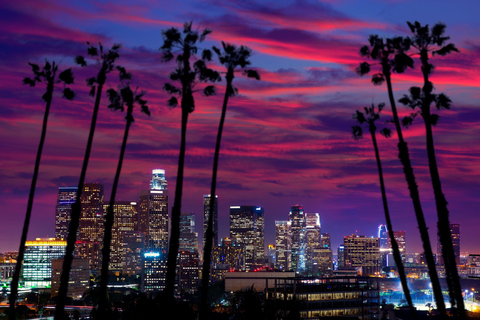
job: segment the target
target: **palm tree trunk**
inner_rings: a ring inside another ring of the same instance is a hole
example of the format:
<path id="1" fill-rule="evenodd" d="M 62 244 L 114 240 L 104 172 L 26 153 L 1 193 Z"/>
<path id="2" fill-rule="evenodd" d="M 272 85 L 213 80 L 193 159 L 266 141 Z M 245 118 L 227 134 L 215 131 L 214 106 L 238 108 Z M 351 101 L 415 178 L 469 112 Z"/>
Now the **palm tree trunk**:
<path id="1" fill-rule="evenodd" d="M 427 152 L 429 163 L 429 169 L 436 203 L 438 222 L 438 234 L 440 239 L 442 250 L 442 255 L 444 259 L 452 307 L 453 308 L 455 299 L 460 313 L 460 319 L 466 319 L 465 307 L 454 253 L 452 239 L 450 229 L 448 203 L 443 192 L 436 159 L 432 129 L 430 107 L 433 99 L 430 93 L 426 88 L 427 84 L 430 83 L 426 66 L 428 66 L 428 52 L 424 49 L 421 53 L 422 71 L 424 79 L 424 86 L 425 100 L 422 109 L 422 115 L 426 130 L 426 138 Z"/>
<path id="2" fill-rule="evenodd" d="M 166 281 L 165 290 L 166 298 L 173 300 L 174 298 L 174 290 L 176 271 L 176 264 L 179 246 L 180 226 L 181 200 L 182 200 L 183 184 L 184 166 L 186 143 L 186 135 L 188 115 L 188 110 L 182 107 L 181 143 L 179 157 L 179 162 L 177 172 L 177 177 L 174 204 L 172 210 L 171 233 L 168 254 Z"/>
<path id="3" fill-rule="evenodd" d="M 426 224 L 419 196 L 418 187 L 416 183 L 415 176 L 411 165 L 407 143 L 404 141 L 396 108 L 391 81 L 390 72 L 384 70 L 384 73 L 387 85 L 389 98 L 391 105 L 395 124 L 399 140 L 398 146 L 399 154 L 398 156 L 403 166 L 403 169 L 412 200 L 417 221 L 419 228 L 430 277 L 435 298 L 437 304 L 437 308 L 441 317 L 446 318 L 446 310 L 441 288 L 436 270 L 428 232 L 428 228 Z"/>
<path id="4" fill-rule="evenodd" d="M 36 159 L 34 169 L 29 195 L 26 214 L 24 222 L 18 256 L 14 274 L 11 283 L 11 288 L 9 314 L 9 318 L 15 320 L 15 306 L 18 290 L 19 279 L 25 252 L 25 247 L 31 216 L 36 185 L 44 142 L 45 141 L 49 112 L 52 100 L 53 90 L 53 80 L 48 85 L 46 97 L 47 100 L 42 127 L 41 137 L 37 151 Z"/>
<path id="5" fill-rule="evenodd" d="M 209 283 L 210 267 L 214 235 L 213 232 L 213 217 L 215 204 L 216 184 L 219 157 L 221 140 L 228 102 L 229 94 L 233 77 L 229 78 L 227 74 L 227 85 L 223 103 L 221 117 L 218 130 L 216 143 L 212 176 L 208 222 L 207 230 L 205 236 L 205 243 L 203 264 L 201 290 L 200 313 L 200 320 L 207 320 L 208 285 Z"/>
<path id="6" fill-rule="evenodd" d="M 384 182 L 383 174 L 378 147 L 374 130 L 370 130 L 374 147 L 379 176 L 382 198 L 386 222 L 389 235 L 391 242 L 394 259 L 398 269 L 399 275 L 405 296 L 411 312 L 413 320 L 417 319 L 415 308 L 414 308 L 407 281 L 405 271 L 399 249 L 398 244 L 394 236 L 394 234 L 388 207 L 385 187 Z"/>
<path id="7" fill-rule="evenodd" d="M 72 206 L 72 210 L 67 239 L 66 253 L 65 253 L 61 277 L 57 303 L 55 313 L 55 320 L 63 320 L 70 273 L 73 260 L 73 256 L 76 240 L 76 234 L 78 229 L 81 212 L 81 198 L 87 169 L 92 146 L 98 112 L 100 104 L 102 90 L 105 80 L 105 73 L 101 71 L 98 76 L 98 84 L 95 102 L 89 135 L 83 163 L 78 186 L 76 200 Z"/>
<path id="8" fill-rule="evenodd" d="M 427 151 L 429 162 L 429 167 L 436 203 L 438 218 L 438 227 L 440 239 L 442 246 L 442 254 L 444 258 L 447 271 L 447 276 L 450 276 L 452 286 L 458 309 L 460 313 L 460 319 L 466 319 L 465 308 L 462 293 L 453 247 L 449 218 L 449 213 L 446 200 L 442 190 L 435 153 L 432 129 L 431 124 L 425 119 L 427 147 Z"/>
<path id="9" fill-rule="evenodd" d="M 101 315 L 108 309 L 107 295 L 108 273 L 108 268 L 110 260 L 110 254 L 111 248 L 110 248 L 112 236 L 112 231 L 114 220 L 114 204 L 121 171 L 126 147 L 129 130 L 132 120 L 131 113 L 128 113 L 126 118 L 127 120 L 119 159 L 112 189 L 109 205 L 105 219 L 105 231 L 104 236 L 102 264 L 100 284 L 99 301 L 99 305 L 98 309 Z"/>

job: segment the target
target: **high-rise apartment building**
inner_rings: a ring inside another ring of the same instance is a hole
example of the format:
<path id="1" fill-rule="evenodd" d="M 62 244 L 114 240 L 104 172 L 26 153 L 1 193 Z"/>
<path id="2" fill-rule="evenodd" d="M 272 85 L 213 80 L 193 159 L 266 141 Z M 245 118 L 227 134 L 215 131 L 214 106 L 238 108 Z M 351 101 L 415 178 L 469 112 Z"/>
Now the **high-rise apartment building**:
<path id="1" fill-rule="evenodd" d="M 165 171 L 161 169 L 156 169 L 152 171 L 152 179 L 150 185 L 156 189 L 142 190 L 139 197 L 138 222 L 138 230 L 144 232 L 146 240 L 146 248 L 151 249 L 158 249 L 162 250 L 168 248 L 169 224 L 168 201 L 168 195 L 167 182 L 165 178 Z"/>
<path id="2" fill-rule="evenodd" d="M 71 205 L 75 202 L 78 188 L 76 187 L 59 187 L 57 199 L 56 211 L 55 222 L 55 239 L 61 239 L 66 240 L 67 238 L 71 214 Z"/>
<path id="3" fill-rule="evenodd" d="M 275 261 L 275 265 L 276 269 L 283 271 L 287 271 L 291 270 L 291 243 L 292 239 L 291 234 L 291 221 L 275 221 L 276 240 L 275 244 L 276 256 Z"/>
<path id="4" fill-rule="evenodd" d="M 264 231 L 259 229 L 263 228 L 264 222 L 263 208 L 254 206 L 230 206 L 230 238 L 237 244 L 243 247 L 245 256 L 245 264 L 243 268 L 245 270 L 250 270 L 262 265 L 263 264 L 264 250 L 264 239 L 263 237 Z"/>
<path id="5" fill-rule="evenodd" d="M 305 269 L 305 261 L 306 239 L 306 221 L 303 206 L 297 205 L 291 206 L 289 216 L 289 220 L 291 223 L 292 245 L 291 249 L 292 261 L 292 269 L 297 273 L 302 273 Z"/>
<path id="6" fill-rule="evenodd" d="M 91 270 L 99 270 L 101 267 L 101 261 L 104 232 L 104 212 L 103 208 L 104 196 L 104 192 L 103 185 L 98 183 L 85 183 L 81 197 L 81 215 L 79 223 L 79 231 L 76 246 L 79 257 L 85 259 L 89 259 L 90 267 Z"/>
<path id="7" fill-rule="evenodd" d="M 115 201 L 113 209 L 114 215 L 114 222 L 112 230 L 111 248 L 109 270 L 121 271 L 123 268 L 123 263 L 125 259 L 125 254 L 123 244 L 123 235 L 127 232 L 132 232 L 137 230 L 138 216 L 138 206 L 136 201 Z M 109 205 L 104 203 L 104 212 L 107 212 Z"/>
<path id="8" fill-rule="evenodd" d="M 207 230 L 209 214 L 210 210 L 211 202 L 211 198 L 212 198 L 210 194 L 206 194 L 208 195 L 203 195 L 203 206 L 204 210 L 203 221 L 203 232 L 202 239 L 203 247 L 205 247 L 205 235 Z M 218 195 L 215 195 L 215 198 L 213 212 L 213 246 L 211 247 L 215 247 L 219 244 L 218 239 Z"/>
<path id="9" fill-rule="evenodd" d="M 320 258 L 321 242 L 321 230 L 320 217 L 318 213 L 306 213 L 305 216 L 306 223 L 305 242 L 306 242 L 305 249 L 305 275 L 311 276 L 315 275 L 319 275 Z"/>
<path id="10" fill-rule="evenodd" d="M 455 262 L 458 266 L 460 263 L 460 225 L 458 224 L 450 224 L 450 231 L 452 239 L 453 249 L 455 257 Z M 437 254 L 439 266 L 440 265 L 444 266 L 444 262 L 442 254 L 442 246 L 440 240 L 438 236 L 437 243 Z"/>
<path id="11" fill-rule="evenodd" d="M 23 269 L 23 278 L 25 283 L 25 287 L 32 288 L 47 288 L 51 287 L 52 267 L 52 260 L 60 258 L 65 255 L 66 241 L 53 238 L 38 238 L 34 241 L 26 241 L 25 246 L 25 251 Z"/>
<path id="12" fill-rule="evenodd" d="M 370 237 L 354 235 L 344 236 L 344 263 L 346 267 L 362 267 L 362 275 L 375 275 L 380 273 L 380 253 L 379 238 Z"/>

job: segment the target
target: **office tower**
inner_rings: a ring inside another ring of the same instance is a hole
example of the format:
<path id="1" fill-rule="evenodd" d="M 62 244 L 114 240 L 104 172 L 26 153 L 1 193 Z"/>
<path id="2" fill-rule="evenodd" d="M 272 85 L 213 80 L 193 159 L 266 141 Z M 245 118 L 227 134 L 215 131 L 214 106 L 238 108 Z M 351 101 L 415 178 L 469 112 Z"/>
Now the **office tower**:
<path id="1" fill-rule="evenodd" d="M 90 282 L 89 261 L 86 259 L 82 259 L 74 258 L 72 262 L 69 280 L 67 296 L 73 299 L 81 299 L 82 297 L 89 288 Z M 57 296 L 60 285 L 60 282 L 63 265 L 63 258 L 60 258 L 52 260 L 51 289 L 51 297 Z"/>
<path id="2" fill-rule="evenodd" d="M 202 239 L 203 247 L 205 247 L 205 236 L 208 224 L 208 220 L 210 209 L 211 200 L 211 196 L 212 195 L 208 194 L 207 195 L 203 195 L 204 215 L 203 222 L 203 232 Z M 214 209 L 213 214 L 213 243 L 212 247 L 216 247 L 219 244 L 218 239 L 218 195 L 215 195 Z"/>
<path id="3" fill-rule="evenodd" d="M 219 281 L 224 279 L 226 272 L 236 270 L 234 271 L 238 271 L 242 269 L 245 264 L 245 259 L 244 250 L 242 246 L 236 243 L 230 238 L 222 238 L 221 243 L 217 246 L 213 247 L 212 252 L 212 256 L 213 266 L 211 274 L 211 282 Z"/>
<path id="4" fill-rule="evenodd" d="M 90 267 L 91 270 L 100 270 L 101 266 L 101 261 L 104 231 L 104 213 L 103 209 L 104 195 L 103 185 L 96 183 L 85 183 L 81 197 L 81 215 L 79 223 L 79 233 L 77 239 L 76 247 L 79 257 L 85 259 L 89 259 Z"/>
<path id="5" fill-rule="evenodd" d="M 274 244 L 269 244 L 267 248 L 267 254 L 266 263 L 269 268 L 274 268 L 276 264 L 276 248 Z"/>
<path id="6" fill-rule="evenodd" d="M 291 270 L 291 240 L 292 242 L 291 233 L 291 221 L 275 221 L 276 239 L 275 247 L 276 249 L 276 263 L 275 265 L 276 269 L 283 271 L 287 271 Z"/>
<path id="7" fill-rule="evenodd" d="M 450 224 L 450 231 L 452 239 L 453 249 L 455 257 L 455 262 L 458 266 L 460 263 L 460 225 L 458 224 Z M 442 246 L 440 240 L 438 236 L 437 243 L 437 251 L 438 261 L 439 265 L 443 266 L 444 264 L 444 260 L 442 254 Z"/>
<path id="8" fill-rule="evenodd" d="M 141 275 L 143 266 L 143 254 L 145 250 L 145 233 L 138 231 L 124 231 L 122 238 L 122 254 L 123 260 L 122 269 L 122 273 L 130 276 L 133 275 Z"/>
<path id="9" fill-rule="evenodd" d="M 177 262 L 177 278 L 178 288 L 187 293 L 192 294 L 196 293 L 198 289 L 199 273 L 198 237 L 198 235 L 195 231 L 195 214 L 182 212 L 180 218 L 180 227 L 179 250 Z"/>
<path id="10" fill-rule="evenodd" d="M 292 269 L 297 273 L 303 273 L 305 266 L 306 235 L 306 221 L 304 211 L 302 206 L 298 205 L 291 206 L 291 209 L 289 215 L 289 220 L 291 223 L 292 245 L 291 243 Z"/>
<path id="11" fill-rule="evenodd" d="M 265 256 L 264 233 L 264 227 L 265 223 L 264 218 L 264 213 L 263 208 L 261 208 L 257 207 L 255 211 L 256 213 L 256 246 L 255 251 L 256 253 L 255 262 L 257 266 L 264 266 L 265 262 Z"/>
<path id="12" fill-rule="evenodd" d="M 165 250 L 160 251 L 158 250 L 152 250 L 144 253 L 144 257 L 143 262 L 144 262 L 142 282 L 141 285 L 142 291 L 147 292 L 159 292 L 165 289 L 166 269 L 167 255 Z"/>
<path id="13" fill-rule="evenodd" d="M 196 293 L 198 289 L 199 285 L 199 258 L 198 251 L 187 251 L 179 251 L 178 255 L 177 266 L 177 280 L 176 278 L 178 284 L 177 289 L 177 294 L 181 295 L 182 292 L 184 292 L 192 295 Z"/>
<path id="14" fill-rule="evenodd" d="M 338 248 L 337 249 L 337 268 L 340 269 L 345 268 L 345 248 L 343 244 L 340 244 Z"/>
<path id="15" fill-rule="evenodd" d="M 257 230 L 263 226 L 263 208 L 254 206 L 230 206 L 230 237 L 232 241 L 243 247 L 245 256 L 245 264 L 243 268 L 245 270 L 250 270 L 262 265 L 264 260 L 260 261 L 259 262 L 258 257 L 264 257 L 264 248 L 262 247 L 264 243 L 263 234 L 263 230 Z"/>
<path id="16" fill-rule="evenodd" d="M 48 288 L 51 286 L 52 266 L 52 260 L 65 256 L 66 241 L 53 238 L 38 238 L 34 241 L 26 241 L 25 246 L 25 251 L 23 269 L 23 278 L 25 283 L 25 287 L 30 288 Z"/>
<path id="17" fill-rule="evenodd" d="M 198 252 L 198 235 L 195 231 L 195 213 L 188 213 L 182 212 L 180 218 L 180 230 L 179 247 L 179 251 Z"/>
<path id="18" fill-rule="evenodd" d="M 362 271 L 362 275 L 378 275 L 380 271 L 380 253 L 379 238 L 370 237 L 354 235 L 344 236 L 344 262 L 346 267 L 361 267 Z"/>
<path id="19" fill-rule="evenodd" d="M 318 213 L 306 213 L 305 216 L 306 223 L 305 242 L 305 275 L 311 276 L 319 274 L 320 254 L 321 246 L 321 229 L 320 218 Z"/>
<path id="20" fill-rule="evenodd" d="M 168 204 L 168 195 L 167 182 L 165 179 L 165 171 L 161 169 L 154 169 L 152 173 L 151 187 L 156 189 L 142 190 L 139 197 L 138 222 L 138 230 L 144 232 L 146 240 L 146 248 L 154 250 L 155 249 L 163 250 L 168 248 L 169 223 Z"/>
<path id="21" fill-rule="evenodd" d="M 388 231 L 386 225 L 379 225 L 378 228 L 378 235 L 380 248 L 380 252 L 381 266 L 383 267 L 388 265 L 387 261 L 389 253 L 391 253 L 391 243 L 390 239 L 388 235 Z"/>
<path id="22" fill-rule="evenodd" d="M 406 233 L 405 231 L 394 231 L 394 237 L 398 245 L 402 260 L 402 262 L 405 262 L 406 258 L 406 241 L 405 237 Z M 391 242 L 389 239 L 389 243 Z"/>
<path id="23" fill-rule="evenodd" d="M 328 233 L 321 233 L 320 247 L 319 264 L 318 269 L 320 274 L 323 275 L 329 275 L 333 270 L 333 260 L 331 246 L 330 234 Z"/>
<path id="24" fill-rule="evenodd" d="M 150 183 L 150 190 L 167 190 L 167 181 L 165 175 L 165 170 L 161 169 L 156 169 L 152 170 L 152 179 Z"/>
<path id="25" fill-rule="evenodd" d="M 123 234 L 126 232 L 131 232 L 137 230 L 138 209 L 137 202 L 133 201 L 115 201 L 113 206 L 114 218 L 114 223 L 112 229 L 111 249 L 110 256 L 109 270 L 120 271 L 122 270 L 125 257 L 125 253 L 123 251 Z M 109 205 L 104 203 L 104 212 L 107 212 Z"/>
<path id="26" fill-rule="evenodd" d="M 67 238 L 69 225 L 71 214 L 71 205 L 75 202 L 78 188 L 76 187 L 59 187 L 57 199 L 56 211 L 55 222 L 55 239 L 61 239 L 66 240 Z"/>

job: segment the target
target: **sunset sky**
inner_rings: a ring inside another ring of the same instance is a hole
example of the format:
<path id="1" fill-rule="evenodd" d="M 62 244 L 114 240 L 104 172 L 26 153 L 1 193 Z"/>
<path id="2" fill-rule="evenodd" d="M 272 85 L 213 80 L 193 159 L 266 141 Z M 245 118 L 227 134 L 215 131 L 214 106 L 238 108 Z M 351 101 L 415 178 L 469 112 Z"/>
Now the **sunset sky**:
<path id="1" fill-rule="evenodd" d="M 46 58 L 60 63 L 60 69 L 74 67 L 76 100 L 68 103 L 58 91 L 53 100 L 28 239 L 54 235 L 55 205 L 59 186 L 77 186 L 94 104 L 84 80 L 97 74 L 95 64 L 81 70 L 72 63 L 74 56 L 86 53 L 87 43 L 122 44 L 120 63 L 134 74 L 133 85 L 145 90 L 152 117 L 137 112 L 131 130 L 117 196 L 119 200 L 137 200 L 139 191 L 148 188 L 152 168 L 166 169 L 171 204 L 173 203 L 180 138 L 180 109 L 167 107 L 168 96 L 162 88 L 175 64 L 161 62 L 159 48 L 163 43 L 161 31 L 171 27 L 181 27 L 185 21 L 192 21 L 196 29 L 211 28 L 213 32 L 201 47 L 221 46 L 221 41 L 249 46 L 253 52 L 251 67 L 260 72 L 261 80 L 244 79 L 239 73 L 234 82 L 240 94 L 230 100 L 223 137 L 218 178 L 220 237 L 228 236 L 229 205 L 255 205 L 265 207 L 266 244 L 274 242 L 274 220 L 287 220 L 290 205 L 302 204 L 306 212 L 320 213 L 323 232 L 330 232 L 334 253 L 344 236 L 354 233 L 373 236 L 384 219 L 373 149 L 369 137 L 354 142 L 351 135 L 352 115 L 357 109 L 387 101 L 386 86 L 372 86 L 369 76 L 359 77 L 354 70 L 362 60 L 358 52 L 371 33 L 386 37 L 410 35 L 406 22 L 417 20 L 423 24 L 446 23 L 448 34 L 461 52 L 431 60 L 436 67 L 432 79 L 437 93 L 444 92 L 453 100 L 451 110 L 439 112 L 441 119 L 434 132 L 438 164 L 453 223 L 461 223 L 461 252 L 480 253 L 480 18 L 480 2 L 473 0 L 451 1 L 352 0 L 324 1 L 251 1 L 247 0 L 169 1 L 97 1 L 19 0 L 0 3 L 0 219 L 0 252 L 18 250 L 45 105 L 41 99 L 45 86 L 32 88 L 22 85 L 22 78 L 32 75 L 28 62 L 43 64 Z M 217 85 L 217 96 L 207 98 L 196 94 L 196 108 L 189 118 L 184 188 L 182 211 L 195 212 L 200 227 L 203 210 L 202 194 L 209 194 L 214 147 L 224 89 L 223 82 Z M 395 230 L 406 230 L 407 252 L 422 252 L 416 220 L 397 152 L 395 135 L 389 139 L 379 138 L 389 203 Z M 104 183 L 106 200 L 110 193 L 125 123 L 123 113 L 108 110 L 105 94 L 100 111 L 86 182 Z M 435 252 L 436 248 L 436 210 L 428 171 L 423 122 L 418 118 L 413 126 L 404 130 Z M 422 85 L 419 63 L 415 55 L 415 69 L 392 79 L 397 101 L 410 87 Z M 110 74 L 106 86 L 115 88 L 118 83 L 116 74 Z M 388 102 L 382 120 L 392 117 Z M 404 116 L 410 112 L 406 107 L 398 106 Z M 216 61 L 210 66 L 223 71 Z"/>

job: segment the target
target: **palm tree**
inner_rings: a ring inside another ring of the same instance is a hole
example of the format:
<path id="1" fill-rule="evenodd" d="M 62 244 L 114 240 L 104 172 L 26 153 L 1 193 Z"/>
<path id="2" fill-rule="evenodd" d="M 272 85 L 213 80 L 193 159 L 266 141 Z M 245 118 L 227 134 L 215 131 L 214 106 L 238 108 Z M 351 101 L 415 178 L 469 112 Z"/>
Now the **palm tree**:
<path id="1" fill-rule="evenodd" d="M 397 266 L 401 282 L 406 299 L 412 315 L 412 319 L 417 319 L 416 313 L 414 308 L 407 281 L 405 271 L 397 241 L 395 239 L 392 225 L 388 206 L 386 193 L 383 176 L 383 172 L 376 137 L 376 129 L 375 121 L 379 119 L 380 113 L 386 104 L 383 103 L 378 105 L 378 112 L 375 112 L 375 108 L 373 104 L 370 108 L 364 107 L 365 114 L 357 110 L 353 118 L 357 120 L 360 125 L 358 125 L 352 126 L 352 132 L 355 140 L 362 138 L 363 132 L 361 125 L 367 124 L 371 135 L 379 174 L 380 187 L 381 191 L 384 210 L 387 227 L 391 243 L 394 259 Z M 389 129 L 385 128 L 379 132 L 386 137 L 390 137 L 391 133 Z"/>
<path id="2" fill-rule="evenodd" d="M 419 114 L 423 117 L 426 130 L 426 141 L 429 164 L 429 169 L 436 203 L 438 220 L 438 233 L 440 240 L 443 256 L 445 263 L 447 279 L 452 307 L 457 304 L 460 314 L 460 319 L 466 319 L 461 287 L 457 269 L 450 230 L 449 213 L 447 206 L 447 202 L 442 189 L 435 153 L 432 126 L 436 125 L 438 118 L 437 114 L 432 114 L 430 107 L 433 102 L 438 109 L 449 109 L 451 100 L 444 94 L 433 94 L 433 85 L 429 78 L 435 67 L 429 61 L 429 57 L 437 54 L 442 56 L 458 50 L 453 43 L 445 44 L 451 37 L 444 36 L 446 25 L 441 23 L 437 23 L 431 28 L 427 25 L 423 26 L 417 21 L 414 23 L 407 22 L 410 29 L 413 34 L 411 44 L 416 50 L 420 57 L 422 74 L 424 82 L 422 88 L 414 87 L 410 88 L 410 96 L 405 96 L 399 101 L 413 109 L 420 108 Z M 404 118 L 404 123 L 408 125 L 413 120 L 412 116 Z"/>
<path id="3" fill-rule="evenodd" d="M 142 112 L 150 116 L 150 112 L 147 105 L 147 101 L 143 99 L 145 92 L 137 92 L 138 88 L 133 91 L 128 83 L 121 85 L 118 92 L 113 89 L 106 90 L 110 101 L 109 109 L 124 111 L 125 107 L 127 109 L 125 130 L 119 159 L 112 189 L 109 205 L 105 219 L 105 231 L 104 236 L 102 264 L 100 284 L 100 298 L 98 310 L 100 314 L 104 314 L 107 310 L 107 295 L 108 269 L 110 258 L 112 230 L 114 219 L 114 203 L 125 152 L 128 135 L 130 127 L 134 120 L 132 113 L 135 104 L 139 104 Z M 126 74 L 122 67 L 116 67 L 124 71 L 120 73 Z"/>
<path id="4" fill-rule="evenodd" d="M 33 79 L 28 77 L 24 78 L 23 83 L 33 87 L 38 83 L 46 83 L 46 91 L 42 97 L 46 104 L 44 115 L 41 135 L 36 157 L 34 169 L 29 195 L 24 223 L 17 260 L 15 271 L 11 283 L 10 305 L 9 314 L 10 319 L 15 319 L 15 305 L 17 296 L 19 279 L 25 252 L 25 246 L 30 222 L 37 179 L 38 175 L 42 152 L 46 135 L 47 125 L 50 108 L 53 98 L 53 92 L 56 84 L 63 82 L 63 95 L 67 100 L 71 100 L 75 97 L 75 93 L 65 85 L 69 84 L 73 84 L 74 80 L 73 74 L 71 68 L 65 70 L 58 75 L 58 80 L 56 77 L 58 69 L 58 65 L 54 61 L 51 63 L 47 61 L 41 71 L 37 64 L 29 63 L 32 69 L 34 75 Z"/>
<path id="5" fill-rule="evenodd" d="M 81 211 L 81 197 L 82 193 L 91 150 L 98 112 L 100 104 L 102 91 L 108 73 L 115 69 L 115 62 L 119 57 L 119 50 L 121 46 L 118 44 L 114 44 L 111 49 L 105 50 L 101 43 L 98 48 L 87 43 L 89 46 L 87 52 L 92 58 L 97 59 L 97 63 L 100 67 L 96 77 L 87 79 L 87 85 L 91 87 L 90 96 L 95 97 L 94 107 L 88 140 L 81 172 L 78 185 L 76 200 L 72 207 L 66 250 L 62 271 L 55 314 L 55 320 L 60 320 L 64 319 L 64 311 L 71 267 L 76 239 L 76 234 L 78 229 Z M 77 56 L 75 62 L 83 67 L 88 64 L 83 56 Z M 124 74 L 122 78 L 128 78 L 129 74 Z"/>
<path id="6" fill-rule="evenodd" d="M 391 76 L 392 72 L 402 73 L 409 67 L 413 67 L 413 59 L 405 53 L 410 47 L 410 39 L 401 37 L 383 39 L 376 35 L 370 35 L 369 40 L 370 46 L 363 46 L 360 50 L 361 55 L 372 59 L 378 61 L 380 67 L 380 71 L 372 76 L 372 81 L 374 85 L 380 85 L 386 81 L 389 100 L 391 105 L 394 122 L 399 142 L 398 141 L 399 158 L 403 166 L 403 169 L 412 201 L 421 237 L 433 290 L 437 304 L 438 311 L 442 318 L 446 318 L 446 311 L 441 288 L 435 266 L 428 230 L 420 200 L 418 188 L 411 163 L 407 144 L 404 140 L 393 94 Z M 363 62 L 357 69 L 357 73 L 363 75 L 370 72 L 371 66 L 368 62 Z"/>
<path id="7" fill-rule="evenodd" d="M 216 193 L 216 183 L 221 140 L 227 107 L 229 97 L 235 96 L 239 91 L 232 85 L 234 77 L 235 69 L 240 66 L 245 76 L 259 80 L 261 79 L 257 71 L 244 69 L 250 64 L 249 59 L 252 51 L 247 47 L 243 46 L 237 47 L 233 45 L 222 42 L 223 52 L 219 48 L 213 47 L 213 49 L 218 56 L 220 63 L 226 67 L 226 87 L 219 126 L 217 136 L 215 151 L 210 195 L 213 200 Z M 213 222 L 214 206 L 211 202 L 209 211 L 207 228 L 205 236 L 205 243 L 203 264 L 201 297 L 200 310 L 200 318 L 205 320 L 207 308 L 209 275 L 210 271 L 211 254 L 213 243 Z"/>
<path id="8" fill-rule="evenodd" d="M 162 34 L 164 43 L 160 49 L 162 52 L 162 59 L 165 63 L 174 59 L 174 55 L 177 54 L 176 59 L 177 67 L 169 76 L 171 81 L 177 81 L 181 84 L 179 88 L 169 83 L 164 84 L 164 90 L 173 95 L 168 102 L 169 106 L 174 107 L 178 105 L 177 96 L 181 97 L 181 141 L 174 203 L 172 211 L 171 231 L 168 254 L 165 292 L 167 299 L 173 299 L 175 278 L 176 263 L 179 245 L 181 201 L 183 188 L 184 162 L 185 156 L 186 134 L 188 116 L 195 108 L 193 93 L 197 83 L 209 81 L 213 82 L 221 80 L 218 72 L 207 68 L 205 62 L 211 60 L 211 51 L 207 50 L 203 50 L 201 59 L 197 59 L 193 64 L 193 69 L 190 64 L 190 59 L 194 58 L 198 50 L 197 42 L 202 42 L 211 31 L 210 29 L 204 29 L 200 35 L 198 31 L 192 29 L 192 22 L 184 24 L 183 33 L 183 37 L 177 28 L 171 28 L 163 31 Z M 206 86 L 203 91 L 206 97 L 215 93 L 213 86 Z"/>

